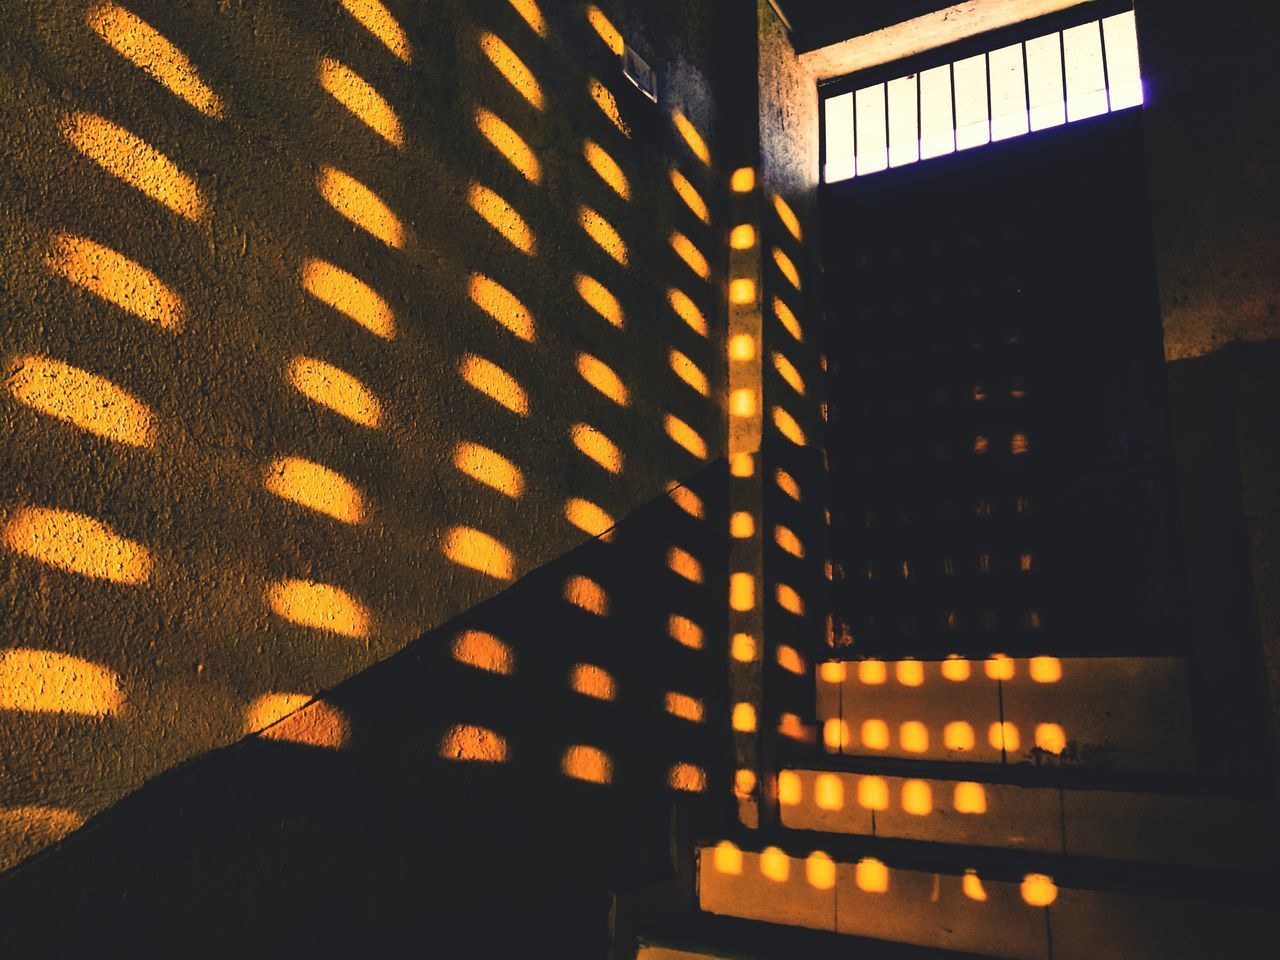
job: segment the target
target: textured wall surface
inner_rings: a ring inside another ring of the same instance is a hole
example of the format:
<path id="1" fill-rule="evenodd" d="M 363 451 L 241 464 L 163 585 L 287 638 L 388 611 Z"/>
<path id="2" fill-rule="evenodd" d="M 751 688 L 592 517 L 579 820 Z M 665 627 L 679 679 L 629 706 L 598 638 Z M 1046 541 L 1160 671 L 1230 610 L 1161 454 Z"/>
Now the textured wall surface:
<path id="1" fill-rule="evenodd" d="M 0 866 L 12 865 L 173 766 L 260 728 L 603 530 L 722 452 L 719 195 L 710 68 L 711 15 L 705 3 L 581 2 L 305 0 L 16 1 L 0 9 L 0 306 L 4 375 L 0 404 L 0 772 Z M 652 107 L 620 76 L 618 30 L 658 69 L 661 102 Z"/>

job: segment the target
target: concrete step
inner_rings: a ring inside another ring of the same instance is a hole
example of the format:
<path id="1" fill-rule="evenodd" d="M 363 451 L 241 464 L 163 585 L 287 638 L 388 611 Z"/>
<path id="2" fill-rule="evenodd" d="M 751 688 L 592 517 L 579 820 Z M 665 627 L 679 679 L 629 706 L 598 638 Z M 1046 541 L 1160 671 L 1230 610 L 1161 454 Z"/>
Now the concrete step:
<path id="1" fill-rule="evenodd" d="M 1005 764 L 1034 763 L 1145 771 L 1189 771 L 1195 768 L 1184 661 L 1176 658 L 1064 658 L 1040 657 L 1029 659 L 915 661 L 831 661 L 818 667 L 816 710 L 825 750 L 837 754 Z"/>
<path id="2" fill-rule="evenodd" d="M 1261 805 L 1234 797 L 1019 785 L 966 778 L 894 775 L 792 767 L 779 772 L 778 795 L 782 826 L 791 829 L 957 844 L 1121 860 L 1228 866 L 1258 864 L 1269 846 L 1259 841 L 1269 830 Z"/>
<path id="3" fill-rule="evenodd" d="M 907 867 L 878 847 L 879 857 L 860 857 L 843 848 L 834 856 L 817 849 L 807 853 L 792 844 L 754 849 L 726 841 L 698 849 L 699 905 L 708 913 L 935 949 L 1020 960 L 1202 960 L 1213 956 L 1241 960 L 1275 956 L 1267 898 L 1274 888 L 1237 903 L 1241 890 L 1222 887 L 1221 878 L 1192 869 L 1151 884 L 1149 891 L 1107 881 L 1096 886 L 1019 867 L 1016 873 L 995 862 L 958 870 L 953 861 L 934 868 L 909 859 Z"/>

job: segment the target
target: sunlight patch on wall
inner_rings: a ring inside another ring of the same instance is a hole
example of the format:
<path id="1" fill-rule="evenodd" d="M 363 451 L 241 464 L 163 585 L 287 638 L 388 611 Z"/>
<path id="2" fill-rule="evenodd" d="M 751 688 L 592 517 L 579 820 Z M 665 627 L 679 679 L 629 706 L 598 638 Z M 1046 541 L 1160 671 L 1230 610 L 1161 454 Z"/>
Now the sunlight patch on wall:
<path id="1" fill-rule="evenodd" d="M 774 313 L 785 330 L 799 343 L 804 343 L 803 331 L 799 322 L 791 308 L 779 298 L 775 297 L 772 302 Z"/>
<path id="2" fill-rule="evenodd" d="M 70 116 L 63 126 L 63 134 L 76 150 L 114 176 L 167 207 L 179 215 L 194 221 L 202 220 L 206 212 L 205 203 L 195 182 L 170 159 L 138 136 L 98 115 L 77 111 Z"/>
<path id="3" fill-rule="evenodd" d="M 614 227 L 597 212 L 589 207 L 583 205 L 579 210 L 578 223 L 591 239 L 607 254 L 618 263 L 625 266 L 628 262 L 628 252 L 626 244 Z"/>
<path id="4" fill-rule="evenodd" d="M 601 361 L 586 353 L 579 353 L 577 360 L 577 371 L 583 379 L 607 398 L 623 407 L 629 406 L 629 394 L 623 382 L 613 370 Z"/>
<path id="5" fill-rule="evenodd" d="M 788 612 L 798 616 L 804 614 L 804 604 L 803 600 L 795 589 L 785 584 L 778 584 L 776 588 L 776 598 L 778 605 Z"/>
<path id="6" fill-rule="evenodd" d="M 405 63 L 411 63 L 411 54 L 408 38 L 402 27 L 386 7 L 376 0 L 340 0 L 342 6 L 391 52 Z"/>
<path id="7" fill-rule="evenodd" d="M 623 471 L 623 455 L 616 445 L 598 430 L 588 425 L 579 423 L 571 426 L 571 437 L 573 445 L 585 456 L 610 473 L 617 474 Z"/>
<path id="8" fill-rule="evenodd" d="M 345 523 L 356 524 L 363 522 L 365 515 L 364 497 L 356 486 L 336 472 L 319 464 L 297 457 L 284 457 L 276 459 L 266 470 L 265 489 L 277 496 Z"/>
<path id="9" fill-rule="evenodd" d="M 349 744 L 351 733 L 350 722 L 346 715 L 335 706 L 302 693 L 268 693 L 256 698 L 246 709 L 244 730 L 248 734 L 257 734 L 263 739 L 328 749 L 343 749 Z"/>
<path id="10" fill-rule="evenodd" d="M 338 587 L 309 580 L 287 579 L 271 585 L 267 592 L 268 605 L 278 616 L 298 626 L 320 630 L 356 639 L 367 638 L 370 632 L 372 617 L 365 607 L 347 592 Z"/>
<path id="11" fill-rule="evenodd" d="M 694 155 L 705 165 L 711 166 L 711 153 L 701 134 L 682 112 L 676 111 L 673 115 L 673 121 L 677 131 Z"/>
<path id="12" fill-rule="evenodd" d="M 779 249 L 775 247 L 772 252 L 773 259 L 779 270 L 792 286 L 798 290 L 801 290 L 801 280 L 798 269 L 792 259 Z"/>
<path id="13" fill-rule="evenodd" d="M 468 201 L 473 210 L 499 234 L 520 251 L 532 255 L 535 249 L 535 240 L 532 231 L 525 220 L 515 211 L 505 199 L 489 188 L 478 184 L 473 184 L 469 190 Z"/>
<path id="14" fill-rule="evenodd" d="M 499 404 L 514 413 L 525 416 L 530 412 L 526 393 L 513 377 L 487 359 L 473 355 L 465 355 L 460 364 L 460 374 L 467 383 Z"/>
<path id="15" fill-rule="evenodd" d="M 798 241 L 802 241 L 803 237 L 801 225 L 798 217 L 795 212 L 781 196 L 775 194 L 772 201 L 777 216 L 789 233 Z"/>
<path id="16" fill-rule="evenodd" d="M 774 407 L 772 411 L 772 417 L 774 425 L 782 435 L 795 444 L 802 446 L 806 444 L 806 438 L 803 430 L 791 415 L 781 407 Z"/>
<path id="17" fill-rule="evenodd" d="M 775 655 L 779 667 L 797 676 L 803 675 L 805 671 L 805 661 L 801 654 L 793 647 L 786 644 L 779 643 L 776 648 Z"/>
<path id="18" fill-rule="evenodd" d="M 101 3 L 91 8 L 87 15 L 88 26 L 123 57 L 148 74 L 194 108 L 210 117 L 219 118 L 224 114 L 224 103 L 201 79 L 196 69 L 187 56 L 161 34 L 135 14 L 114 3 Z"/>
<path id="19" fill-rule="evenodd" d="M 544 97 L 541 87 L 533 74 L 524 63 L 502 39 L 491 33 L 487 32 L 481 34 L 480 45 L 483 52 L 497 70 L 518 93 L 536 109 L 542 110 L 544 106 Z"/>
<path id="20" fill-rule="evenodd" d="M 580 274 L 575 277 L 575 286 L 579 295 L 588 305 L 613 326 L 620 328 L 624 327 L 624 316 L 622 306 L 614 295 L 600 282 L 585 274 Z"/>
<path id="21" fill-rule="evenodd" d="M 622 170 L 609 154 L 593 141 L 585 140 L 583 146 L 583 155 L 590 166 L 605 183 L 619 196 L 625 200 L 630 200 L 630 186 L 628 180 Z"/>
<path id="22" fill-rule="evenodd" d="M 6 386 L 15 399 L 32 409 L 72 424 L 87 432 L 130 446 L 149 447 L 155 444 L 155 429 L 150 408 L 107 379 L 48 357 L 26 356 L 15 358 L 9 366 Z"/>
<path id="23" fill-rule="evenodd" d="M 36 805 L 0 807 L 0 871 L 16 865 L 27 856 L 54 843 L 84 825 L 84 818 L 72 810 Z"/>
<path id="24" fill-rule="evenodd" d="M 786 854 L 779 848 L 775 846 L 767 846 L 761 852 L 759 859 L 759 868 L 762 875 L 768 879 L 777 883 L 784 883 L 789 879 L 790 871 L 790 861 Z"/>
<path id="25" fill-rule="evenodd" d="M 1046 875 L 1032 873 L 1025 876 L 1019 888 L 1024 902 L 1031 906 L 1038 907 L 1049 907 L 1057 898 L 1058 890 L 1052 878 Z"/>
<path id="26" fill-rule="evenodd" d="M 733 610 L 740 612 L 752 611 L 755 605 L 755 585 L 754 578 L 751 574 L 742 572 L 731 573 L 730 584 L 730 605 Z"/>
<path id="27" fill-rule="evenodd" d="M 321 59 L 319 66 L 319 83 L 339 103 L 375 133 L 397 148 L 404 145 L 404 132 L 399 118 L 388 102 L 366 81 L 351 69 L 335 59 L 326 57 Z"/>
<path id="28" fill-rule="evenodd" d="M 471 274 L 469 296 L 477 306 L 510 332 L 526 342 L 533 342 L 535 338 L 535 325 L 533 316 L 525 305 L 507 289 L 483 274 Z"/>
<path id="29" fill-rule="evenodd" d="M 449 729 L 441 739 L 439 753 L 442 758 L 449 760 L 496 763 L 506 761 L 508 757 L 507 740 L 490 729 L 473 725 L 455 725 Z"/>
<path id="30" fill-rule="evenodd" d="M 375 193 L 349 175 L 333 167 L 323 166 L 318 177 L 318 189 L 322 197 L 338 213 L 352 223 L 391 247 L 399 249 L 405 245 L 406 231 L 400 220 Z"/>
<path id="31" fill-rule="evenodd" d="M 703 314 L 692 300 L 684 293 L 677 289 L 673 288 L 668 291 L 668 301 L 675 312 L 688 326 L 700 335 L 706 338 L 709 334 L 707 322 Z"/>
<path id="32" fill-rule="evenodd" d="M 702 567 L 699 561 L 685 550 L 677 547 L 670 547 L 667 556 L 667 567 L 679 576 L 693 583 L 701 583 L 703 579 Z"/>
<path id="33" fill-rule="evenodd" d="M 884 863 L 874 858 L 863 858 L 856 863 L 855 870 L 855 884 L 861 891 L 869 893 L 885 893 L 889 890 L 890 878 L 890 871 Z"/>
<path id="34" fill-rule="evenodd" d="M 588 4 L 586 10 L 588 20 L 593 28 L 613 54 L 620 57 L 624 51 L 624 40 L 621 34 L 603 12 L 594 4 Z"/>
<path id="35" fill-rule="evenodd" d="M 477 107 L 475 114 L 475 122 L 480 132 L 499 153 L 520 173 L 532 183 L 538 183 L 541 178 L 541 167 L 537 156 L 519 134 L 494 113 L 482 107 Z"/>
<path id="36" fill-rule="evenodd" d="M 615 521 L 610 515 L 597 505 L 581 498 L 572 498 L 566 503 L 565 512 L 566 518 L 572 525 L 591 536 L 605 539 L 615 525 Z"/>
<path id="37" fill-rule="evenodd" d="M 74 512 L 49 508 L 28 507 L 13 511 L 4 527 L 3 540 L 10 550 L 52 567 L 81 576 L 124 584 L 142 584 L 150 579 L 152 560 L 147 548 L 118 534 L 102 521 Z"/>
<path id="38" fill-rule="evenodd" d="M 798 536 L 790 529 L 781 525 L 775 525 L 775 542 L 781 549 L 797 558 L 803 558 L 805 554 L 803 545 Z"/>
<path id="39" fill-rule="evenodd" d="M 669 354 L 669 364 L 673 372 L 685 383 L 702 396 L 709 396 L 709 385 L 707 377 L 699 367 L 684 354 L 679 351 L 672 349 Z"/>
<path id="40" fill-rule="evenodd" d="M 631 137 L 630 127 L 622 117 L 620 109 L 612 92 L 602 83 L 594 78 L 590 78 L 589 83 L 590 96 L 600 110 L 624 136 Z"/>
<path id="41" fill-rule="evenodd" d="M 696 650 L 702 649 L 704 644 L 702 628 L 688 618 L 672 614 L 668 620 L 668 635 L 683 646 Z"/>
<path id="42" fill-rule="evenodd" d="M 697 793 L 706 791 L 707 776 L 703 769 L 693 764 L 683 762 L 673 765 L 668 771 L 668 784 L 671 788 L 685 792 Z"/>
<path id="43" fill-rule="evenodd" d="M 756 642 L 750 634 L 738 632 L 731 637 L 730 651 L 732 659 L 738 662 L 745 663 L 753 662 L 756 657 Z M 753 595 L 746 609 L 750 610 L 753 605 Z M 731 585 L 731 597 L 733 589 Z"/>
<path id="44" fill-rule="evenodd" d="M 60 234 L 53 239 L 47 263 L 50 269 L 91 293 L 142 319 L 173 332 L 181 331 L 185 323 L 185 310 L 181 298 L 151 271 L 114 250 L 86 238 L 70 234 Z"/>
<path id="45" fill-rule="evenodd" d="M 547 34 L 547 28 L 545 20 L 535 0 L 509 0 L 511 5 L 527 24 L 539 37 L 546 38 Z"/>
<path id="46" fill-rule="evenodd" d="M 508 581 L 514 578 L 514 556 L 508 548 L 495 538 L 474 528 L 458 526 L 451 529 L 446 533 L 442 549 L 445 556 L 454 563 L 500 580 Z"/>
<path id="47" fill-rule="evenodd" d="M 573 575 L 565 582 L 564 597 L 567 602 L 594 615 L 603 617 L 609 615 L 609 600 L 607 592 L 599 583 L 585 576 Z"/>
<path id="48" fill-rule="evenodd" d="M 962 890 L 966 897 L 977 902 L 985 902 L 988 897 L 980 878 L 975 870 L 967 869 L 962 879 Z"/>
<path id="49" fill-rule="evenodd" d="M 686 423 L 673 415 L 667 414 L 664 420 L 664 427 L 667 434 L 675 443 L 699 460 L 706 460 L 708 456 L 708 451 L 706 443 L 696 431 Z"/>
<path id="50" fill-rule="evenodd" d="M 668 691 L 665 696 L 665 710 L 669 715 L 694 723 L 702 723 L 704 719 L 704 706 L 701 700 L 683 693 Z"/>
<path id="51" fill-rule="evenodd" d="M 475 443 L 464 441 L 455 446 L 453 461 L 459 471 L 485 485 L 512 498 L 520 498 L 524 488 L 523 474 L 516 465 L 495 451 Z"/>
<path id="52" fill-rule="evenodd" d="M 451 649 L 454 661 L 488 672 L 506 676 L 515 674 L 516 658 L 514 650 L 491 633 L 478 630 L 464 630 L 456 637 Z"/>
<path id="53" fill-rule="evenodd" d="M 737 251 L 751 250 L 756 244 L 756 234 L 755 227 L 748 222 L 734 227 L 730 234 L 730 248 Z"/>
<path id="54" fill-rule="evenodd" d="M 712 862 L 715 870 L 720 873 L 734 876 L 741 875 L 743 868 L 743 855 L 741 850 L 729 841 L 725 840 L 720 842 L 714 849 Z"/>
<path id="55" fill-rule="evenodd" d="M 710 224 L 710 212 L 705 200 L 689 180 L 678 170 L 674 168 L 670 170 L 670 180 L 677 194 L 699 220 L 706 224 Z"/>
<path id="56" fill-rule="evenodd" d="M 705 280 L 710 278 L 711 273 L 710 264 L 702 253 L 687 236 L 677 231 L 670 236 L 670 244 L 672 248 L 680 258 L 696 275 Z"/>
<path id="57" fill-rule="evenodd" d="M 369 286 L 348 272 L 324 260 L 310 258 L 303 263 L 301 278 L 303 289 L 319 300 L 379 337 L 389 340 L 396 336 L 396 319 L 388 303 Z"/>
<path id="58" fill-rule="evenodd" d="M 47 650 L 17 648 L 0 651 L 0 710 L 28 712 L 69 714 L 92 717 L 104 717 L 117 714 L 124 701 L 120 678 L 109 669 L 78 657 Z"/>
<path id="59" fill-rule="evenodd" d="M 299 355 L 291 361 L 286 372 L 286 378 L 296 389 L 311 400 L 360 425 L 373 428 L 380 424 L 382 417 L 381 404 L 369 389 L 352 375 L 322 360 Z"/>
<path id="60" fill-rule="evenodd" d="M 732 729 L 738 732 L 749 733 L 754 732 L 757 727 L 757 721 L 755 708 L 750 702 L 739 702 L 733 706 L 731 718 Z"/>
<path id="61" fill-rule="evenodd" d="M 578 694 L 599 700 L 612 701 L 616 698 L 616 684 L 611 674 L 602 668 L 591 664 L 578 664 L 571 668 L 569 676 L 569 688 Z"/>
<path id="62" fill-rule="evenodd" d="M 562 758 L 561 768 L 566 776 L 581 781 L 603 785 L 612 782 L 613 768 L 611 758 L 602 749 L 587 745 L 573 745 L 568 748 Z"/>

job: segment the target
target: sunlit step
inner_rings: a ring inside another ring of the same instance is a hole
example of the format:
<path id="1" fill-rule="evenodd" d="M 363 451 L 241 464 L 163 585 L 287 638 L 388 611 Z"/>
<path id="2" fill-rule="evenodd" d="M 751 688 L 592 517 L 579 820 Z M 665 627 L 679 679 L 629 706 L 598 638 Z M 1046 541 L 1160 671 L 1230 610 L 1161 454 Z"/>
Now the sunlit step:
<path id="1" fill-rule="evenodd" d="M 1256 839 L 1262 832 L 1262 810 L 1233 798 L 1082 789 L 790 768 L 779 773 L 778 790 L 782 825 L 792 829 L 1054 853 L 1122 860 L 1199 864 L 1243 864 L 1258 859 Z"/>
<path id="2" fill-rule="evenodd" d="M 1063 659 L 1042 657 L 1027 659 L 832 662 L 820 665 L 817 683 L 817 715 L 826 751 L 848 755 L 1014 764 L 1032 761 L 1129 770 L 1176 771 L 1194 769 L 1185 666 L 1178 658 L 1095 658 Z"/>
<path id="3" fill-rule="evenodd" d="M 769 846 L 760 851 L 741 849 L 726 842 L 698 849 L 699 904 L 708 913 L 926 947 L 1023 960 L 1194 960 L 1210 957 L 1252 958 L 1270 956 L 1269 914 L 1261 905 L 1238 906 L 1230 903 L 1231 893 L 1188 869 L 1176 897 L 1057 884 L 1049 875 L 1026 873 L 1020 878 L 984 876 L 979 871 L 948 872 L 902 867 L 871 858 L 836 860 L 819 850 L 806 855 Z"/>

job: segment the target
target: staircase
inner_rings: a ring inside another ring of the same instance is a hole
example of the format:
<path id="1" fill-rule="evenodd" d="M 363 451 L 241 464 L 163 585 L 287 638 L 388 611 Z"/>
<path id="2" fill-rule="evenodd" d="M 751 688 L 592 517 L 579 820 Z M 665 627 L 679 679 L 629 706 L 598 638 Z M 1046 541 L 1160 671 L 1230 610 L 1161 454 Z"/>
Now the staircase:
<path id="1" fill-rule="evenodd" d="M 685 916 L 642 932 L 638 956 L 650 960 L 702 957 L 981 957 L 1104 960 L 1274 957 L 1271 911 L 1275 901 L 1270 824 L 1250 785 L 1204 773 L 1195 763 L 1184 663 L 1174 658 L 1039 659 L 827 662 L 815 670 L 817 745 L 786 744 L 776 776 L 777 827 L 760 831 L 738 830 L 696 845 L 697 903 Z"/>

